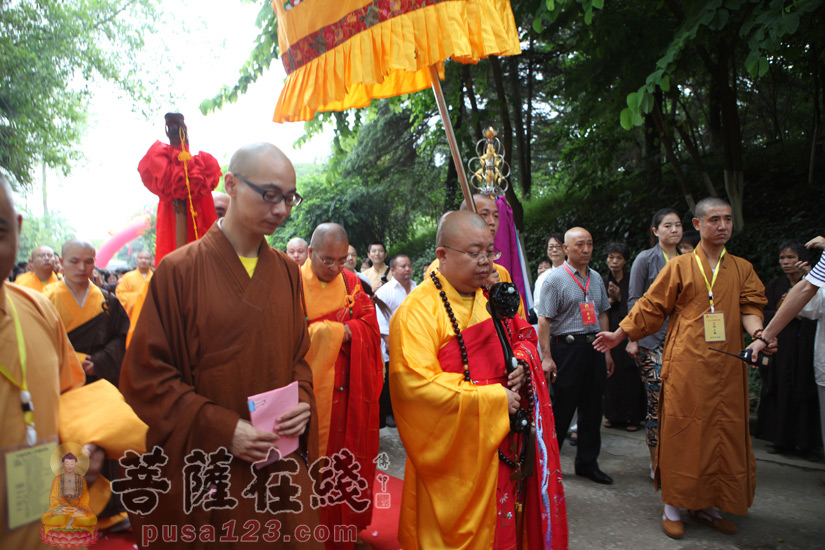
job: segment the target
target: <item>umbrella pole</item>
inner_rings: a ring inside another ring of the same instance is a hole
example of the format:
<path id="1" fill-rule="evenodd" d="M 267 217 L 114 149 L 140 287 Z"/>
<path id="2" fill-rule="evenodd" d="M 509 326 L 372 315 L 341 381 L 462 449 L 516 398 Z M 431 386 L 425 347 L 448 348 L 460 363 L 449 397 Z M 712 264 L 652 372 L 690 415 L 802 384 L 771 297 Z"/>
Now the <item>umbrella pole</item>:
<path id="1" fill-rule="evenodd" d="M 471 211 L 478 213 L 473 197 L 473 194 L 470 188 L 449 114 L 446 103 L 440 83 L 437 67 L 436 65 L 429 66 L 433 90 L 445 130 L 452 156 L 458 175 L 464 198 Z"/>

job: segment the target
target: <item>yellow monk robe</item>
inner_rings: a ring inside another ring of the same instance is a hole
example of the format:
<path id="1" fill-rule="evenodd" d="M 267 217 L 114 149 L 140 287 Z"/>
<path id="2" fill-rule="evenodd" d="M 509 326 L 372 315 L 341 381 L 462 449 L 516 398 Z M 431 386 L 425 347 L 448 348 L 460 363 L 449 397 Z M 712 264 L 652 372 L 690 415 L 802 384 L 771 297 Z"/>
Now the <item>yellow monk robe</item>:
<path id="1" fill-rule="evenodd" d="M 89 284 L 87 297 L 81 307 L 64 281 L 47 288 L 44 294 L 53 303 L 62 319 L 74 348 L 82 360 L 87 356 L 93 362 L 95 374 L 87 376 L 87 383 L 104 378 L 117 388 L 125 349 L 125 341 L 129 326 L 129 319 L 116 297 L 103 291 L 95 285 Z"/>
<path id="2" fill-rule="evenodd" d="M 41 520 L 43 525 L 42 539 L 50 544 L 75 547 L 75 545 L 93 544 L 97 539 L 96 529 L 97 519 L 90 509 L 90 497 L 85 478 L 78 473 L 64 473 L 54 477 L 50 490 L 49 509 L 42 515 Z M 69 489 L 69 480 L 73 481 L 74 489 Z"/>
<path id="3" fill-rule="evenodd" d="M 143 288 L 151 279 L 153 272 L 151 269 L 145 277 L 138 269 L 126 272 L 116 286 L 116 294 L 127 314 L 131 318 L 133 313 L 133 309 L 138 295 Z"/>
<path id="4" fill-rule="evenodd" d="M 390 327 L 390 386 L 395 417 L 407 455 L 398 539 L 405 550 L 514 548 L 516 535 L 521 549 L 566 549 L 568 541 L 566 511 L 552 410 L 537 351 L 535 331 L 522 319 L 509 320 L 510 340 L 516 357 L 524 361 L 533 376 L 532 389 L 522 388 L 521 403 L 528 403 L 527 391 L 536 405 L 533 412 L 535 455 L 532 475 L 525 480 L 523 514 L 514 514 L 515 487 L 508 483 L 514 470 L 499 459 L 499 450 L 514 458 L 510 445 L 516 441 L 510 429 L 502 349 L 486 307 L 487 299 L 480 288 L 471 299 L 462 297 L 442 274 L 438 277 L 465 340 L 472 382 L 465 382 L 456 335 L 434 282 L 428 278 L 411 292 L 393 316 Z"/>
<path id="5" fill-rule="evenodd" d="M 8 300 L 13 302 L 23 331 L 27 360 L 27 380 L 33 406 L 34 421 L 39 440 L 56 437 L 58 433 L 60 393 L 83 386 L 85 375 L 72 348 L 61 320 L 51 303 L 38 292 L 6 282 L 0 285 L 0 363 L 6 367 L 14 379 L 19 382 L 22 376 L 15 328 Z M 0 450 L 25 443 L 25 423 L 20 404 L 19 390 L 4 377 L 0 377 Z M 0 549 L 50 548 L 39 540 L 40 522 L 36 521 L 11 531 L 7 531 L 6 486 L 0 486 Z"/>
<path id="6" fill-rule="evenodd" d="M 44 283 L 40 281 L 40 280 L 34 272 L 28 272 L 20 275 L 15 279 L 14 283 L 18 285 L 27 287 L 40 292 L 44 292 L 45 288 L 50 285 L 59 281 L 57 276 L 53 271 L 51 274 L 49 279 Z"/>
<path id="7" fill-rule="evenodd" d="M 661 487 L 663 502 L 682 508 L 697 510 L 713 506 L 733 514 L 745 515 L 753 500 L 756 480 L 755 463 L 749 430 L 748 366 L 738 359 L 708 350 L 711 346 L 737 355 L 744 347 L 742 315 L 761 315 L 766 302 L 763 285 L 748 261 L 725 253 L 713 290 L 716 311 L 724 314 L 726 342 L 705 343 L 703 315 L 709 311 L 708 291 L 695 257 L 699 257 L 710 282 L 713 274 L 701 245 L 695 254 L 687 254 L 671 259 L 648 290 L 620 325 L 633 341 L 656 332 L 670 315 L 663 356 L 659 417 L 659 442 L 655 467 L 657 487 Z"/>
<path id="8" fill-rule="evenodd" d="M 142 446 L 147 427 L 124 402 L 117 388 L 119 381 L 129 323 L 129 318 L 115 295 L 90 284 L 85 301 L 81 307 L 64 281 L 47 288 L 44 294 L 56 307 L 66 327 L 69 338 L 81 363 L 87 356 L 94 366 L 94 374 L 87 374 L 86 385 L 72 401 L 72 409 L 82 411 L 82 421 L 72 422 L 73 416 L 68 416 L 69 430 L 64 430 L 61 421 L 61 435 L 85 442 L 93 442 L 104 448 L 110 460 L 104 462 L 100 478 L 90 487 L 93 511 L 101 516 L 98 528 L 105 529 L 126 517 L 118 497 L 112 499 L 109 480 L 119 477 L 117 461 L 122 455 L 122 451 Z M 113 425 L 119 429 L 112 430 Z"/>
<path id="9" fill-rule="evenodd" d="M 498 264 L 492 263 L 499 276 L 500 282 L 513 282 L 508 270 L 504 267 Z M 520 301 L 518 313 L 523 319 L 527 319 L 525 312 L 523 300 L 520 297 Z M 436 259 L 430 265 L 427 270 L 428 275 L 432 271 L 438 269 L 440 260 Z"/>
<path id="10" fill-rule="evenodd" d="M 322 521 L 328 525 L 356 525 L 360 530 L 371 523 L 372 488 L 379 443 L 379 398 L 383 382 L 383 365 L 380 344 L 380 334 L 374 305 L 363 291 L 358 277 L 346 269 L 330 283 L 324 283 L 314 275 L 309 258 L 301 268 L 302 289 L 311 342 L 310 349 L 305 358 L 312 370 L 314 391 L 316 397 L 320 455 L 331 456 L 346 448 L 355 455 L 355 460 L 361 465 L 359 474 L 367 481 L 367 486 L 360 496 L 369 502 L 360 509 L 353 509 L 345 505 L 321 508 Z M 350 329 L 352 336 L 349 342 L 344 342 L 345 325 Z"/>

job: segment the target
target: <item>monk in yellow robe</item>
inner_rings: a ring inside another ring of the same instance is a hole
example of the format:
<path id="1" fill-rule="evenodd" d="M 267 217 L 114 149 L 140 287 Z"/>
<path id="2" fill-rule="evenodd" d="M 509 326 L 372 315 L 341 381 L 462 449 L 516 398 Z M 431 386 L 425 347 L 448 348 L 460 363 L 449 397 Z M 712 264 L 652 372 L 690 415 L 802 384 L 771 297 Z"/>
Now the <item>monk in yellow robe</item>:
<path id="1" fill-rule="evenodd" d="M 27 434 L 31 433 L 34 441 L 29 446 L 57 437 L 58 431 L 60 393 L 83 385 L 85 379 L 83 371 L 73 351 L 60 318 L 48 300 L 40 293 L 0 279 L 0 363 L 10 377 L 0 376 L 0 449 L 27 444 Z M 0 173 L 0 241 L 0 272 L 9 273 L 14 265 L 22 217 L 15 212 L 11 189 Z M 0 498 L 0 548 L 17 549 L 50 548 L 39 540 L 40 523 L 36 521 L 11 530 L 7 524 L 8 514 L 6 498 Z M 26 414 L 20 406 L 24 380 L 33 410 Z M 6 495 L 6 487 L 0 487 L 0 492 Z"/>
<path id="2" fill-rule="evenodd" d="M 359 498 L 364 504 L 354 508 L 344 503 L 321 508 L 322 521 L 331 527 L 337 525 L 355 525 L 360 531 L 371 523 L 375 461 L 379 446 L 379 399 L 383 383 L 383 364 L 380 346 L 380 332 L 374 305 L 363 291 L 358 276 L 343 268 L 347 258 L 349 246 L 347 234 L 339 224 L 320 224 L 314 232 L 308 250 L 309 257 L 301 268 L 302 286 L 311 343 L 306 359 L 312 370 L 318 413 L 319 446 L 321 455 L 330 457 L 345 449 L 351 452 L 360 466 L 359 474 L 367 483 Z"/>
<path id="3" fill-rule="evenodd" d="M 125 348 L 125 341 L 129 326 L 129 319 L 116 296 L 92 284 L 90 280 L 94 268 L 95 248 L 89 243 L 72 238 L 63 245 L 61 262 L 64 270 L 64 279 L 57 284 L 49 286 L 44 294 L 53 303 L 65 325 L 70 340 L 86 373 L 86 383 L 90 384 L 99 380 L 106 380 L 117 389 Z M 108 489 L 109 481 L 119 476 L 117 462 L 113 457 L 103 463 L 101 483 L 90 478 L 94 492 L 92 503 L 96 510 L 100 510 L 100 529 L 106 529 L 126 520 L 127 514 L 118 495 L 112 495 Z M 132 426 L 136 429 L 146 430 L 144 425 L 125 420 L 124 431 L 128 432 L 126 426 Z M 101 405 L 100 412 L 94 415 L 102 417 L 108 414 L 108 406 Z M 128 418 L 137 421 L 130 413 Z"/>
<path id="4" fill-rule="evenodd" d="M 104 378 L 117 388 L 122 361 L 125 351 L 125 341 L 130 321 L 117 297 L 92 284 L 90 279 L 94 270 L 95 250 L 91 244 L 72 238 L 62 246 L 62 262 L 64 273 L 64 281 L 46 288 L 45 295 L 55 306 L 65 325 L 71 342 L 81 361 L 87 376 L 87 384 Z"/>
<path id="5" fill-rule="evenodd" d="M 499 224 L 499 216 L 498 207 L 495 201 L 495 197 L 489 195 L 477 194 L 473 197 L 478 213 L 484 220 L 494 239 L 498 230 Z M 512 283 L 512 278 L 508 270 L 503 266 L 493 263 L 493 270 L 485 284 L 488 287 L 498 282 L 505 282 Z M 438 269 L 439 260 L 437 259 L 430 264 L 427 270 L 428 273 Z M 527 319 L 525 312 L 523 300 L 520 303 L 518 312 L 523 319 Z M 470 211 L 465 199 L 460 206 L 460 211 Z"/>
<path id="6" fill-rule="evenodd" d="M 77 458 L 73 453 L 68 453 L 62 457 L 63 472 L 55 477 L 51 485 L 49 509 L 41 517 L 43 528 L 41 532 L 41 540 L 47 543 L 62 546 L 64 541 L 61 537 L 69 534 L 72 545 L 84 545 L 93 544 L 97 539 L 97 518 L 90 509 L 90 499 L 88 490 L 84 476 L 77 472 Z"/>
<path id="7" fill-rule="evenodd" d="M 137 253 L 137 268 L 124 274 L 118 283 L 116 289 L 116 294 L 128 316 L 131 318 L 133 314 L 133 310 L 138 295 L 143 288 L 150 281 L 153 274 L 152 266 L 153 262 L 152 254 L 148 251 L 144 250 Z"/>
<path id="8" fill-rule="evenodd" d="M 503 320 L 508 344 L 520 365 L 508 374 L 504 361 L 503 346 L 487 308 L 484 285 L 488 279 L 496 253 L 492 237 L 483 219 L 472 212 L 461 211 L 448 214 L 442 221 L 437 236 L 438 269 L 412 291 L 396 311 L 390 323 L 390 387 L 397 425 L 407 456 L 398 538 L 404 550 L 435 549 L 565 549 L 568 542 L 566 511 L 553 414 L 532 327 L 519 317 Z M 532 429 L 517 433 L 511 430 L 510 416 L 520 410 Z"/>
<path id="9" fill-rule="evenodd" d="M 32 271 L 19 275 L 14 282 L 19 285 L 27 287 L 40 292 L 44 291 L 45 287 L 55 283 L 59 280 L 54 270 L 56 260 L 56 256 L 51 248 L 47 246 L 36 247 L 32 252 L 29 259 Z"/>
<path id="10" fill-rule="evenodd" d="M 695 521 L 708 525 L 723 533 L 734 534 L 738 529 L 731 521 L 722 517 L 719 510 L 738 515 L 746 514 L 753 501 L 756 481 L 755 462 L 749 430 L 748 366 L 740 360 L 708 349 L 715 348 L 737 355 L 744 347 L 743 328 L 752 336 L 759 337 L 763 326 L 762 310 L 767 302 L 763 285 L 749 262 L 726 252 L 725 245 L 732 233 L 732 210 L 726 202 L 716 197 L 697 202 L 693 224 L 700 233 L 701 243 L 693 252 L 671 259 L 648 290 L 614 332 L 601 332 L 593 346 L 602 351 L 614 347 L 628 336 L 632 342 L 655 333 L 670 315 L 663 356 L 659 413 L 659 443 L 654 467 L 656 487 L 661 489 L 665 508 L 662 519 L 663 531 L 672 538 L 680 538 L 685 534 L 679 508 L 687 508 Z"/>

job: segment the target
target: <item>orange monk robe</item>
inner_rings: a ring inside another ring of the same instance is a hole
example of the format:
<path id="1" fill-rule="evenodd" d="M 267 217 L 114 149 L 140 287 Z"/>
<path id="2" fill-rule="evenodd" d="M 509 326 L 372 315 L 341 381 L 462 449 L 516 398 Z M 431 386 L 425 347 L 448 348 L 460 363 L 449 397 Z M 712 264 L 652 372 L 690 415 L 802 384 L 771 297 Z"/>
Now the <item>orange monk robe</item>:
<path id="1" fill-rule="evenodd" d="M 53 272 L 51 272 L 49 279 L 44 283 L 40 281 L 36 274 L 32 271 L 20 275 L 15 279 L 14 283 L 18 285 L 27 287 L 40 292 L 44 292 L 45 288 L 50 285 L 59 281 L 57 275 Z"/>
<path id="2" fill-rule="evenodd" d="M 129 325 L 129 319 L 116 297 L 92 284 L 88 288 L 88 293 L 82 306 L 79 305 L 65 281 L 47 288 L 44 294 L 53 303 L 62 319 L 73 346 L 81 359 L 88 357 L 94 365 L 95 373 L 87 377 L 87 383 L 102 379 L 108 380 L 114 387 L 118 386 L 121 367 L 125 351 L 125 341 Z"/>
<path id="3" fill-rule="evenodd" d="M 713 290 L 716 312 L 724 313 L 727 342 L 705 343 L 703 314 L 709 311 L 708 291 L 694 254 L 685 254 L 669 261 L 655 281 L 619 326 L 635 341 L 658 331 L 666 318 L 670 316 L 663 355 L 656 471 L 657 487 L 661 486 L 663 503 L 695 510 L 712 507 L 734 514 L 745 515 L 753 500 L 756 480 L 755 463 L 749 432 L 749 409 L 748 366 L 738 359 L 708 350 L 711 346 L 737 355 L 744 347 L 742 315 L 762 315 L 762 309 L 767 302 L 762 283 L 748 261 L 725 253 Z M 701 245 L 696 251 L 710 282 L 713 275 Z"/>
<path id="4" fill-rule="evenodd" d="M 318 410 L 319 445 L 321 455 L 331 456 L 346 447 L 352 452 L 361 466 L 360 474 L 368 483 L 367 491 L 360 495 L 372 502 L 372 489 L 379 438 L 379 398 L 383 382 L 383 365 L 380 347 L 380 333 L 374 306 L 362 289 L 359 278 L 346 269 L 330 283 L 324 283 L 317 278 L 311 268 L 311 258 L 300 268 L 311 343 L 306 359 L 312 369 L 314 388 Z M 362 529 L 371 523 L 371 505 L 365 512 L 357 513 L 346 506 L 336 506 L 329 510 L 323 509 L 332 524 L 356 525 Z M 345 324 L 351 329 L 352 340 L 343 343 Z"/>
<path id="5" fill-rule="evenodd" d="M 499 276 L 500 282 L 508 282 L 513 283 L 512 278 L 508 270 L 503 266 L 493 263 L 495 269 Z M 523 301 L 520 297 L 520 300 L 518 314 L 521 315 L 522 319 L 527 319 Z M 427 270 L 428 275 L 432 270 L 438 270 L 440 260 L 436 259 L 430 265 Z"/>
<path id="6" fill-rule="evenodd" d="M 38 292 L 6 282 L 0 285 L 0 363 L 6 367 L 15 380 L 20 381 L 22 376 L 15 328 L 8 300 L 13 301 L 19 318 L 24 336 L 27 361 L 28 390 L 32 397 L 34 420 L 39 440 L 57 437 L 59 418 L 58 404 L 61 392 L 84 386 L 85 375 L 68 339 L 63 323 L 51 303 Z M 20 390 L 3 377 L 0 383 L 0 449 L 25 444 L 25 423 L 20 404 Z M 40 521 L 7 532 L 7 521 L 6 498 L 0 498 L 0 548 L 9 549 L 50 548 L 39 539 Z M 6 487 L 0 485 L 0 494 L 6 495 Z"/>
<path id="7" fill-rule="evenodd" d="M 128 333 L 127 334 L 126 345 L 127 349 L 129 345 L 142 309 L 149 289 L 149 284 L 147 280 L 142 288 L 138 293 L 135 299 L 133 307 L 130 316 L 130 324 Z"/>
<path id="8" fill-rule="evenodd" d="M 428 278 L 413 290 L 393 316 L 390 327 L 390 387 L 397 424 L 407 455 L 398 539 L 405 550 L 449 549 L 490 550 L 502 535 L 495 533 L 501 521 L 500 509 L 511 493 L 502 491 L 503 468 L 497 451 L 511 442 L 507 395 L 502 384 L 507 379 L 500 344 L 495 334 L 483 290 L 479 289 L 472 298 L 465 300 L 441 274 L 440 281 L 465 340 L 471 376 L 478 384 L 464 381 L 455 334 L 435 284 Z M 534 421 L 538 443 L 533 476 L 525 480 L 526 497 L 523 530 L 518 535 L 524 549 L 545 548 L 566 549 L 568 540 L 566 511 L 552 411 L 535 344 L 535 330 L 518 317 L 510 324 L 513 335 L 510 339 L 517 357 L 529 363 L 537 393 L 532 394 L 542 416 Z M 477 380 L 472 372 L 490 372 L 493 364 L 495 379 Z M 514 470 L 506 468 L 504 479 Z"/>
<path id="9" fill-rule="evenodd" d="M 144 285 L 150 281 L 153 274 L 151 270 L 145 276 L 137 269 L 125 273 L 117 285 L 116 290 L 116 294 L 127 314 L 131 319 L 137 297 Z"/>

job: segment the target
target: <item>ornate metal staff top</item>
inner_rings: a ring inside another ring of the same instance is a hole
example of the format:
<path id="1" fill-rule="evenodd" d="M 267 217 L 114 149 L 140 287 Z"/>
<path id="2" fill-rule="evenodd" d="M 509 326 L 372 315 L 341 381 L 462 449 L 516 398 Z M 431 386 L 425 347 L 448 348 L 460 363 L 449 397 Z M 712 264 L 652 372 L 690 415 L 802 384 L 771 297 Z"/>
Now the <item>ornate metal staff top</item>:
<path id="1" fill-rule="evenodd" d="M 510 168 L 503 155 L 503 147 L 494 129 L 491 127 L 486 130 L 484 139 L 478 141 L 476 145 L 476 152 L 478 156 L 469 160 L 468 165 L 469 170 L 472 174 L 470 179 L 472 184 L 480 194 L 500 196 L 504 194 L 509 185 Z"/>

